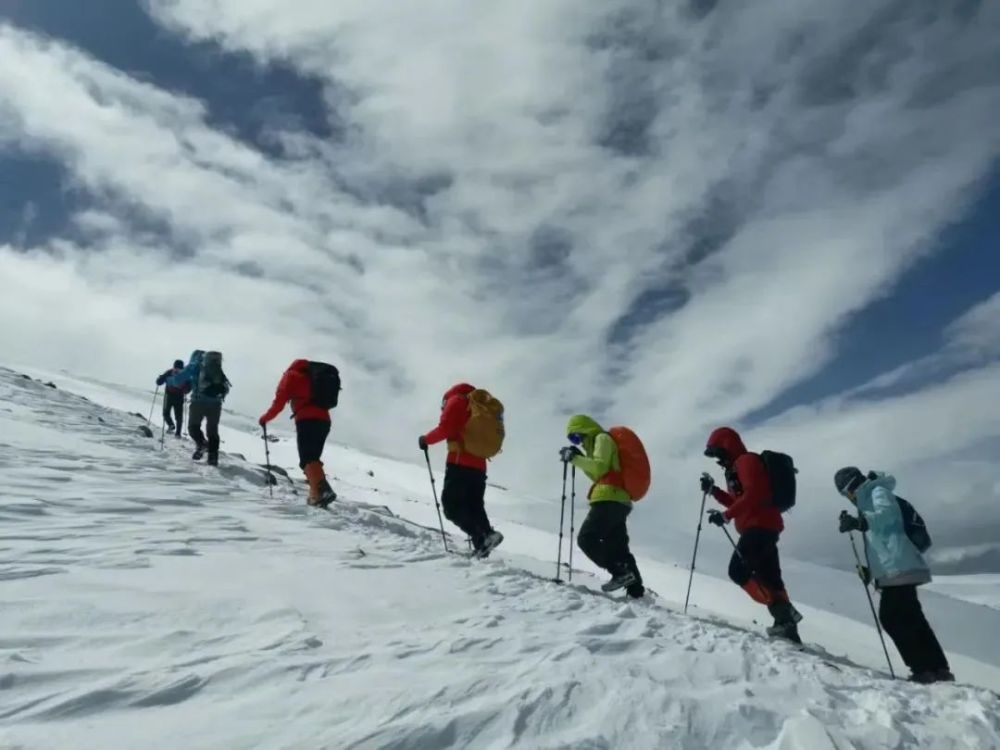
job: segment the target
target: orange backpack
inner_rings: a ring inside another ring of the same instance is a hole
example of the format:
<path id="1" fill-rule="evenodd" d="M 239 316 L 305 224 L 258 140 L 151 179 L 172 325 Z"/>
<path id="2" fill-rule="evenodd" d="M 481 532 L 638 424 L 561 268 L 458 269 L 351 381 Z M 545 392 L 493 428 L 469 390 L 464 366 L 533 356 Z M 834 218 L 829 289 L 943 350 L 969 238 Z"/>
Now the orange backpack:
<path id="1" fill-rule="evenodd" d="M 651 482 L 651 468 L 647 454 L 642 442 L 635 432 L 626 427 L 618 426 L 609 429 L 608 433 L 616 443 L 618 449 L 621 468 L 622 485 L 633 501 L 639 501 L 648 493 Z"/>

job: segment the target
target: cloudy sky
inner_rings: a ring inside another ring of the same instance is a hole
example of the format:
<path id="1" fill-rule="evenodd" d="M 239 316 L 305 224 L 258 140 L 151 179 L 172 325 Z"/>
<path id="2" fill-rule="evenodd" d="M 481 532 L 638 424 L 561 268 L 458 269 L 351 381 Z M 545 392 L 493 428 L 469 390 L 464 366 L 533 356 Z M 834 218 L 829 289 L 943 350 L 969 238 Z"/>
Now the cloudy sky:
<path id="1" fill-rule="evenodd" d="M 655 485 L 634 535 L 651 543 L 658 529 L 694 526 L 704 441 L 711 428 L 729 423 L 744 431 L 750 447 L 785 449 L 798 460 L 802 490 L 783 545 L 800 556 L 844 561 L 831 474 L 846 463 L 892 471 L 931 524 L 939 554 L 1000 571 L 1000 168 L 1000 3 L 927 0 L 865 3 L 564 0 L 471 3 L 466 0 L 296 0 L 0 0 L 0 360 L 63 369 L 139 385 L 194 348 L 223 349 L 233 382 L 232 407 L 254 415 L 265 408 L 282 369 L 296 356 L 333 361 L 343 369 L 346 389 L 335 427 L 339 440 L 386 454 L 416 459 L 416 436 L 434 423 L 443 390 L 460 379 L 487 386 L 508 404 L 508 445 L 491 478 L 538 496 L 540 516 L 558 499 L 558 450 L 568 415 L 585 410 L 607 424 L 630 423 L 646 440 L 654 461 Z"/>

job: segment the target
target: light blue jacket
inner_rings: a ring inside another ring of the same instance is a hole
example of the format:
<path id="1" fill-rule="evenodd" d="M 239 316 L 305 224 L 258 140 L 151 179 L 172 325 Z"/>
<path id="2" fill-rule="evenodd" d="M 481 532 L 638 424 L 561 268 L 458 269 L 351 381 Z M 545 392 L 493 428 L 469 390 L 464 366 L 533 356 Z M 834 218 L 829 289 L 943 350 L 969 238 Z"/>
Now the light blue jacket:
<path id="1" fill-rule="evenodd" d="M 215 404 L 223 402 L 225 396 L 217 397 L 204 396 L 198 389 L 201 367 L 205 351 L 195 350 L 192 354 L 186 367 L 181 371 L 167 380 L 167 384 L 172 387 L 180 388 L 186 385 L 191 389 L 191 403 Z"/>
<path id="2" fill-rule="evenodd" d="M 885 474 L 878 474 L 875 479 L 867 480 L 856 492 L 857 509 L 867 522 L 869 529 L 864 533 L 865 551 L 872 578 L 878 588 L 928 583 L 931 579 L 930 570 L 922 555 L 906 534 L 903 522 L 903 515 L 893 491 L 896 485 L 895 477 Z"/>

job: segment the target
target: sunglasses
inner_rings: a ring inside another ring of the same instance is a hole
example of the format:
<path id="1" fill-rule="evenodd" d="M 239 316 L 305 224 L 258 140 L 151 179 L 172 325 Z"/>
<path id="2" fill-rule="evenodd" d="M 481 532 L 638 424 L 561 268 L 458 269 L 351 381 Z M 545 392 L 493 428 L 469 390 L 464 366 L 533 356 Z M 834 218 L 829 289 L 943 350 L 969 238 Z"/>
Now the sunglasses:
<path id="1" fill-rule="evenodd" d="M 584 437 L 582 434 L 577 433 L 573 433 L 568 435 L 568 439 L 571 444 L 579 446 L 583 443 Z"/>

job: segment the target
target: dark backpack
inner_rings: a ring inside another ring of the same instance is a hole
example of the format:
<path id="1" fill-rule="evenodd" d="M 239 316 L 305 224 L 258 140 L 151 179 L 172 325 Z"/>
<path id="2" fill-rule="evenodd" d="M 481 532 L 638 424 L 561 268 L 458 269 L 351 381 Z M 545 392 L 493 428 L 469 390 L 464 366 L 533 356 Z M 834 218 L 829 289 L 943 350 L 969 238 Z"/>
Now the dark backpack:
<path id="1" fill-rule="evenodd" d="M 932 543 L 925 521 L 910 503 L 897 495 L 896 499 L 901 511 L 905 533 L 910 540 L 921 553 L 925 552 L 931 547 Z"/>
<path id="2" fill-rule="evenodd" d="M 341 389 L 341 383 L 338 369 L 334 366 L 323 362 L 309 362 L 308 371 L 310 382 L 310 396 L 309 403 L 320 408 L 331 409 L 338 405 L 339 393 Z"/>
<path id="3" fill-rule="evenodd" d="M 797 470 L 794 466 L 793 459 L 784 453 L 766 450 L 759 454 L 771 483 L 772 493 L 771 504 L 783 513 L 792 508 L 796 501 L 796 478 Z"/>
<path id="4" fill-rule="evenodd" d="M 215 351 L 211 351 L 204 354 L 200 369 L 197 387 L 198 395 L 214 398 L 223 398 L 229 393 L 230 384 L 222 368 L 222 353 Z"/>

